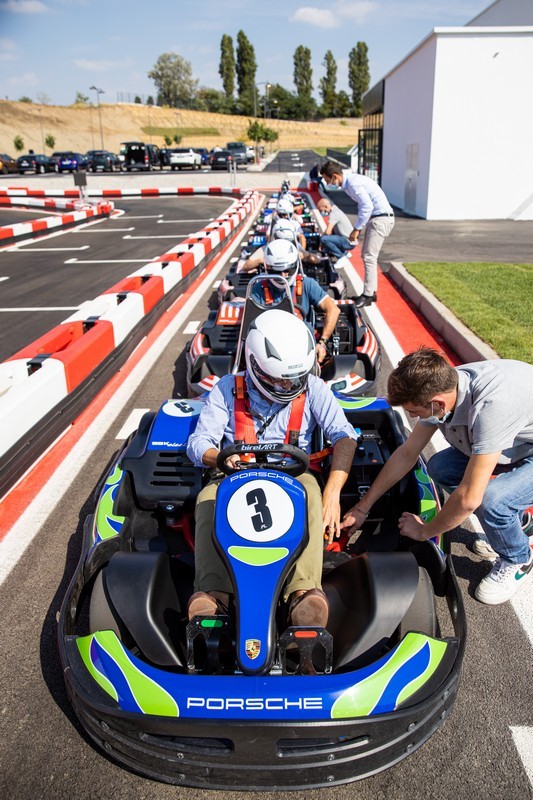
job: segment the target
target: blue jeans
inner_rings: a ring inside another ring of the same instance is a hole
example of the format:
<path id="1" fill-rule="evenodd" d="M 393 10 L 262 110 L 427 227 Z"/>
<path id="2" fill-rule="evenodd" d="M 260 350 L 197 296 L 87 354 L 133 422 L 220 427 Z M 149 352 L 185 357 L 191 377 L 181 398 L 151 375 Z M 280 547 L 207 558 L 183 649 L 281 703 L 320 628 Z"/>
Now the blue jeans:
<path id="1" fill-rule="evenodd" d="M 333 234 L 329 235 L 322 235 L 321 240 L 323 248 L 326 253 L 330 253 L 338 258 L 340 258 L 353 249 L 355 243 L 350 241 L 348 237 L 341 235 L 336 235 Z"/>
<path id="2" fill-rule="evenodd" d="M 475 512 L 489 543 L 496 553 L 507 562 L 518 564 L 526 563 L 530 555 L 528 538 L 521 528 L 522 512 L 533 504 L 533 457 L 528 457 L 496 475 L 489 483 L 485 491 L 481 505 Z M 436 484 L 450 494 L 457 488 L 463 478 L 469 458 L 452 446 L 430 457 L 428 464 L 428 472 Z"/>

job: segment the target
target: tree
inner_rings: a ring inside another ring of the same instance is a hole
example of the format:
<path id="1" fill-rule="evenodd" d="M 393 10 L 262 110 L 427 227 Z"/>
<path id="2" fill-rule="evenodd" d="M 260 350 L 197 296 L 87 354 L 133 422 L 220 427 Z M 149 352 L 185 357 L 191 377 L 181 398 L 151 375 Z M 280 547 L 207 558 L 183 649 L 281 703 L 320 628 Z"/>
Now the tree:
<path id="1" fill-rule="evenodd" d="M 149 95 L 147 99 L 146 104 L 152 106 L 154 105 L 154 101 L 153 96 Z M 158 102 L 158 105 L 163 103 Z M 159 97 L 158 100 L 159 102 Z"/>
<path id="2" fill-rule="evenodd" d="M 311 52 L 309 48 L 300 45 L 295 50 L 293 58 L 294 70 L 293 75 L 298 97 L 310 97 L 313 90 L 311 60 Z"/>
<path id="3" fill-rule="evenodd" d="M 228 101 L 232 101 L 235 89 L 235 58 L 232 38 L 228 35 L 224 34 L 221 40 L 221 56 L 219 68 L 219 74 L 221 78 L 224 91 Z"/>
<path id="4" fill-rule="evenodd" d="M 182 140 L 182 136 L 180 134 L 176 133 L 173 137 L 173 142 L 178 145 L 180 144 Z"/>
<path id="5" fill-rule="evenodd" d="M 164 140 L 166 147 L 170 147 L 170 146 L 172 143 L 172 137 L 168 135 L 164 135 Z"/>
<path id="6" fill-rule="evenodd" d="M 250 42 L 242 30 L 241 29 L 237 35 L 236 71 L 237 75 L 238 94 L 241 113 L 252 114 L 254 109 L 255 79 L 257 66 L 256 62 L 254 49 Z"/>
<path id="7" fill-rule="evenodd" d="M 335 116 L 340 117 L 346 117 L 350 116 L 352 109 L 352 104 L 349 96 L 345 91 L 341 90 L 337 95 L 336 99 L 335 110 Z"/>
<path id="8" fill-rule="evenodd" d="M 140 96 L 138 95 L 136 95 L 134 101 L 135 104 L 142 104 L 142 100 Z"/>
<path id="9" fill-rule="evenodd" d="M 365 42 L 358 42 L 356 47 L 351 50 L 349 54 L 348 75 L 349 81 L 349 85 L 352 91 L 352 112 L 355 117 L 362 117 L 362 99 L 370 84 L 370 74 L 368 60 L 368 48 Z"/>
<path id="10" fill-rule="evenodd" d="M 24 141 L 22 137 L 23 136 L 18 135 L 14 137 L 13 144 L 17 152 L 21 152 L 24 148 Z"/>
<path id="11" fill-rule="evenodd" d="M 154 81 L 158 91 L 158 103 L 174 107 L 186 107 L 190 105 L 195 96 L 198 82 L 192 75 L 191 63 L 175 52 L 167 52 L 160 55 L 154 66 L 147 76 Z"/>
<path id="12" fill-rule="evenodd" d="M 196 110 L 209 112 L 227 114 L 231 113 L 232 103 L 223 92 L 205 87 L 203 87 L 198 90 L 194 105 Z"/>
<path id="13" fill-rule="evenodd" d="M 19 102 L 27 103 L 29 104 L 33 103 L 33 101 L 30 97 L 26 96 L 22 96 L 19 98 Z"/>
<path id="14" fill-rule="evenodd" d="M 84 95 L 83 94 L 82 92 L 78 91 L 77 90 L 74 103 L 77 104 L 82 104 L 86 105 L 89 104 L 89 97 Z"/>
<path id="15" fill-rule="evenodd" d="M 320 93 L 322 97 L 322 112 L 324 116 L 329 116 L 333 115 L 335 111 L 336 91 L 337 65 L 332 53 L 329 49 L 325 55 L 323 65 L 326 69 L 326 75 L 320 79 Z"/>
<path id="16" fill-rule="evenodd" d="M 36 97 L 38 102 L 42 105 L 46 105 L 50 104 L 51 100 L 50 96 L 44 92 L 43 93 L 42 91 L 37 93 Z"/>
<path id="17" fill-rule="evenodd" d="M 55 137 L 51 134 L 47 134 L 45 138 L 45 146 L 53 150 L 55 146 Z"/>

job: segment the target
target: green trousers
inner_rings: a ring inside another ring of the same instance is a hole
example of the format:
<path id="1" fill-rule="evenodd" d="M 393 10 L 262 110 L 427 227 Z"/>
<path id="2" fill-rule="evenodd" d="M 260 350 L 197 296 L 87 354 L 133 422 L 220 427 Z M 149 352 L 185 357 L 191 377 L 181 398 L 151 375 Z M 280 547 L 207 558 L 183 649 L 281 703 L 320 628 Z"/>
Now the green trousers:
<path id="1" fill-rule="evenodd" d="M 208 484 L 198 495 L 195 512 L 196 527 L 195 574 L 194 590 L 207 592 L 215 590 L 233 594 L 233 588 L 228 572 L 216 550 L 212 537 L 216 493 L 221 479 L 216 479 Z M 296 561 L 288 576 L 284 592 L 284 601 L 295 591 L 321 587 L 324 540 L 323 535 L 323 520 L 321 491 L 316 479 L 309 473 L 305 473 L 297 478 L 306 491 L 309 539 L 308 544 Z"/>

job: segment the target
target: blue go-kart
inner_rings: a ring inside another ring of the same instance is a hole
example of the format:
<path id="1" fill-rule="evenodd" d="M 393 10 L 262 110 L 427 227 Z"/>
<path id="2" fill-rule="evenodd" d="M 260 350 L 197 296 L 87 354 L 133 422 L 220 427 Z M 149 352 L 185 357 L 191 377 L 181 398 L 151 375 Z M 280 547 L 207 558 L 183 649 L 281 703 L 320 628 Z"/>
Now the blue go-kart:
<path id="1" fill-rule="evenodd" d="M 290 568 L 308 540 L 305 491 L 296 476 L 309 467 L 307 453 L 285 444 L 234 445 L 220 453 L 219 468 L 227 474 L 218 487 L 213 539 L 233 581 L 234 595 L 227 613 L 187 621 L 186 608 L 194 586 L 194 502 L 207 476 L 187 459 L 184 448 L 202 407 L 201 400 L 168 400 L 157 413 L 147 413 L 103 479 L 94 513 L 86 519 L 82 555 L 62 606 L 59 623 L 59 645 L 68 694 L 82 727 L 106 754 L 128 768 L 163 782 L 206 788 L 268 791 L 329 786 L 364 778 L 397 763 L 423 744 L 445 719 L 455 701 L 465 641 L 464 611 L 451 559 L 438 542 L 408 543 L 398 534 L 397 519 L 405 509 L 430 518 L 439 502 L 422 462 L 374 506 L 362 530 L 324 552 L 323 587 L 331 605 L 327 629 L 290 627 L 282 589 Z M 382 399 L 338 397 L 358 436 L 357 450 L 342 499 L 344 511 L 358 499 L 404 437 L 399 417 Z M 322 453 L 316 479 L 324 483 L 330 464 L 329 444 L 317 438 L 316 446 Z M 226 466 L 230 454 L 251 453 L 255 461 L 242 459 L 238 470 Z"/>

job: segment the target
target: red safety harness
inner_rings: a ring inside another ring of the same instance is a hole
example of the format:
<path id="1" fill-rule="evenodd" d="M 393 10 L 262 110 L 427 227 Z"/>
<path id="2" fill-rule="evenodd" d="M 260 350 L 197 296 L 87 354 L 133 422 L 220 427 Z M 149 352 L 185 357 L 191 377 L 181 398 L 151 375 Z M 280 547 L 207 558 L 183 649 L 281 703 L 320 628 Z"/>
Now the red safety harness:
<path id="1" fill-rule="evenodd" d="M 298 273 L 293 287 L 292 296 L 295 314 L 297 317 L 304 320 L 300 305 L 300 299 L 303 294 L 303 280 L 304 276 L 300 273 Z M 273 298 L 267 280 L 262 283 L 264 299 L 266 305 L 271 305 L 273 302 Z"/>
<path id="2" fill-rule="evenodd" d="M 246 388 L 244 375 L 236 374 L 235 379 L 235 398 L 234 407 L 235 441 L 250 444 L 258 443 L 252 415 L 249 408 L 249 400 Z M 288 429 L 284 440 L 285 444 L 298 445 L 305 403 L 306 393 L 302 391 L 291 403 Z"/>

